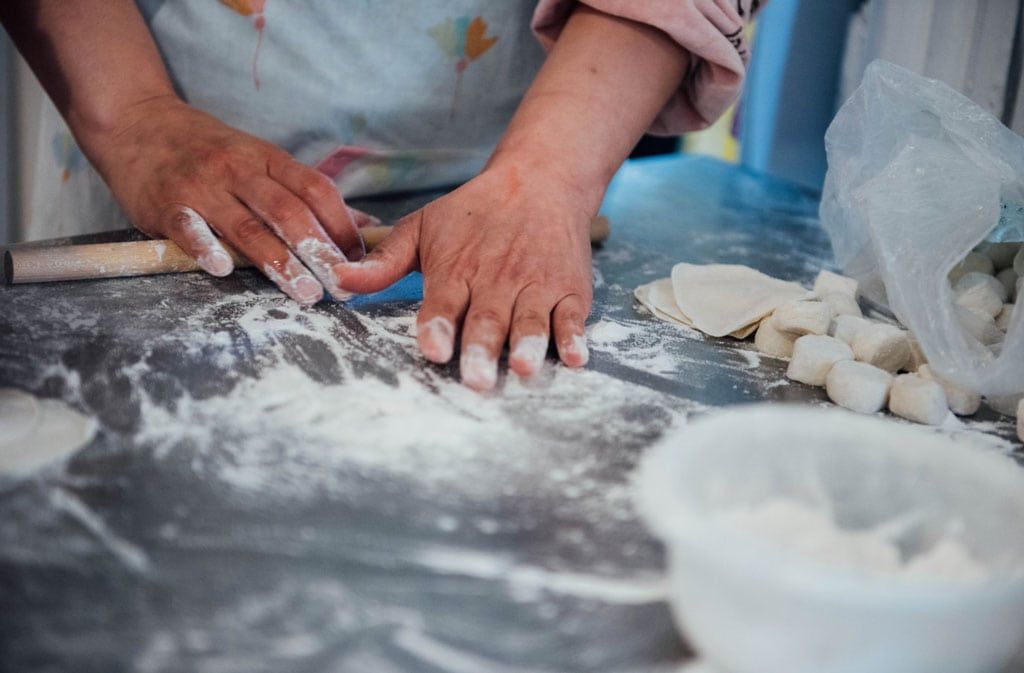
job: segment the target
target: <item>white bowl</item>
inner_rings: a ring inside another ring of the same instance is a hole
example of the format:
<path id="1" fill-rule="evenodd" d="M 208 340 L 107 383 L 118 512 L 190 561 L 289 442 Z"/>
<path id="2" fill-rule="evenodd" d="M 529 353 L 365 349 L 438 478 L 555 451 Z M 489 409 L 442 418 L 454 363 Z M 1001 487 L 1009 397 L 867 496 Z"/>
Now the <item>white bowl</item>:
<path id="1" fill-rule="evenodd" d="M 1010 459 L 987 450 L 964 446 L 941 434 L 878 417 L 865 417 L 842 411 L 766 404 L 733 408 L 695 422 L 666 437 L 644 461 L 638 476 L 637 500 L 644 519 L 667 546 L 672 609 L 691 645 L 716 667 L 729 673 L 983 673 L 999 670 L 1016 651 L 1024 632 L 1024 470 Z M 842 529 L 864 531 L 888 524 L 904 560 L 927 550 L 939 539 L 954 540 L 986 567 L 985 578 L 978 580 L 909 575 L 869 568 L 832 564 L 734 523 L 725 513 L 762 504 L 781 497 L 831 514 Z"/>

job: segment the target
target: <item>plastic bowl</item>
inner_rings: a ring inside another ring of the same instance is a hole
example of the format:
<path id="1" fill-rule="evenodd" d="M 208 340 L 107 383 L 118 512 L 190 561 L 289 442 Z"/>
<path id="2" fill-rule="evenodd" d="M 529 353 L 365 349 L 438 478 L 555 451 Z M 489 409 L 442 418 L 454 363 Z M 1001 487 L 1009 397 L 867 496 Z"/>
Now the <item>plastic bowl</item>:
<path id="1" fill-rule="evenodd" d="M 643 518 L 666 545 L 672 610 L 688 640 L 713 666 L 729 673 L 983 673 L 999 670 L 1015 653 L 1024 633 L 1024 470 L 1009 458 L 984 449 L 965 446 L 944 435 L 877 417 L 864 417 L 841 411 L 779 405 L 737 407 L 702 419 L 667 436 L 643 462 L 638 476 L 637 501 Z M 781 498 L 829 512 L 842 529 L 864 531 L 888 524 L 903 560 L 913 557 L 942 540 L 955 540 L 988 569 L 983 580 L 913 576 L 869 568 L 831 564 L 732 522 L 724 513 Z"/>

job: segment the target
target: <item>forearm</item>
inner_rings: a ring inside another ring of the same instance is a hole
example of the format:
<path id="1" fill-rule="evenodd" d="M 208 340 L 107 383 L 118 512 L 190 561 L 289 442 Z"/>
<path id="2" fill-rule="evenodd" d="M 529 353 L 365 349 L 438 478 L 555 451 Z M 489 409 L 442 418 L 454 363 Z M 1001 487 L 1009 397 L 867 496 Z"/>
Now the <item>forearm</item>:
<path id="1" fill-rule="evenodd" d="M 523 100 L 493 156 L 491 164 L 509 163 L 556 171 L 591 202 L 599 201 L 609 180 L 684 77 L 689 61 L 689 54 L 665 34 L 652 27 L 607 15 L 582 5 L 574 11 L 539 74 Z"/>
<path id="2" fill-rule="evenodd" d="M 174 92 L 153 39 L 133 0 L 9 0 L 0 4 L 0 20 L 88 154 L 92 154 L 105 135 L 115 131 L 126 110 L 145 101 L 162 96 L 173 96 Z"/>

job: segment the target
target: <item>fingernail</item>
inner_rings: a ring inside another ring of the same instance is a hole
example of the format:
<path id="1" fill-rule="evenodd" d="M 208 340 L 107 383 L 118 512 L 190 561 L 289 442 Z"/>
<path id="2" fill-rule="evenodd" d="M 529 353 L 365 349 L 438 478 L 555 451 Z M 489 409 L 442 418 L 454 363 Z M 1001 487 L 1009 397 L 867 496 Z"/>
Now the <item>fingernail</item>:
<path id="1" fill-rule="evenodd" d="M 233 262 L 229 255 L 224 251 L 217 249 L 212 249 L 196 258 L 196 262 L 203 270 L 212 275 L 218 277 L 223 277 L 229 275 L 233 270 Z"/>
<path id="2" fill-rule="evenodd" d="M 548 348 L 549 340 L 546 335 L 533 335 L 520 338 L 510 356 L 510 364 L 521 364 L 520 371 L 527 375 L 531 375 L 537 372 L 542 367 Z"/>
<path id="3" fill-rule="evenodd" d="M 466 347 L 462 352 L 460 360 L 460 370 L 463 383 L 474 390 L 485 391 L 493 388 L 497 379 L 497 360 L 491 357 L 485 348 L 478 344 L 473 344 Z"/>
<path id="4" fill-rule="evenodd" d="M 296 300 L 304 304 L 311 305 L 316 303 L 323 297 L 323 289 L 320 283 L 308 275 L 303 275 L 296 278 L 293 282 L 293 287 Z"/>
<path id="5" fill-rule="evenodd" d="M 578 357 L 578 364 L 570 366 L 585 366 L 589 360 L 589 350 L 586 341 L 586 337 L 581 335 L 574 335 L 569 343 L 565 346 L 566 355 Z"/>
<path id="6" fill-rule="evenodd" d="M 352 298 L 353 294 L 341 288 L 335 268 L 346 263 L 345 255 L 332 244 L 328 244 L 318 239 L 311 237 L 299 242 L 295 249 L 300 258 L 316 276 L 327 291 L 337 300 L 344 301 Z"/>
<path id="7" fill-rule="evenodd" d="M 423 324 L 418 334 L 418 340 L 421 351 L 428 360 L 440 364 L 448 362 L 452 357 L 454 345 L 454 327 L 449 319 L 439 316 L 435 316 Z"/>

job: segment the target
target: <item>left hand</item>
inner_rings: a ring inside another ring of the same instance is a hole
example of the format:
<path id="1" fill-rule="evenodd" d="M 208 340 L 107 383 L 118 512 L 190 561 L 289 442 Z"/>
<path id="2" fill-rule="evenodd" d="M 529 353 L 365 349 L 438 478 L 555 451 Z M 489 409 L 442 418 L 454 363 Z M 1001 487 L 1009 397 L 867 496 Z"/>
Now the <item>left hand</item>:
<path id="1" fill-rule="evenodd" d="M 568 180 L 516 165 L 490 166 L 471 181 L 404 218 L 389 237 L 361 262 L 334 266 L 340 287 L 358 293 L 378 292 L 417 268 L 424 275 L 424 300 L 417 319 L 417 342 L 425 358 L 436 363 L 447 363 L 453 355 L 457 330 L 461 325 L 460 370 L 463 383 L 478 391 L 490 390 L 496 384 L 498 359 L 507 340 L 510 344 L 509 369 L 527 378 L 541 369 L 552 336 L 561 360 L 570 367 L 582 367 L 589 359 L 583 325 L 593 302 L 589 229 L 601 199 L 573 189 Z"/>

